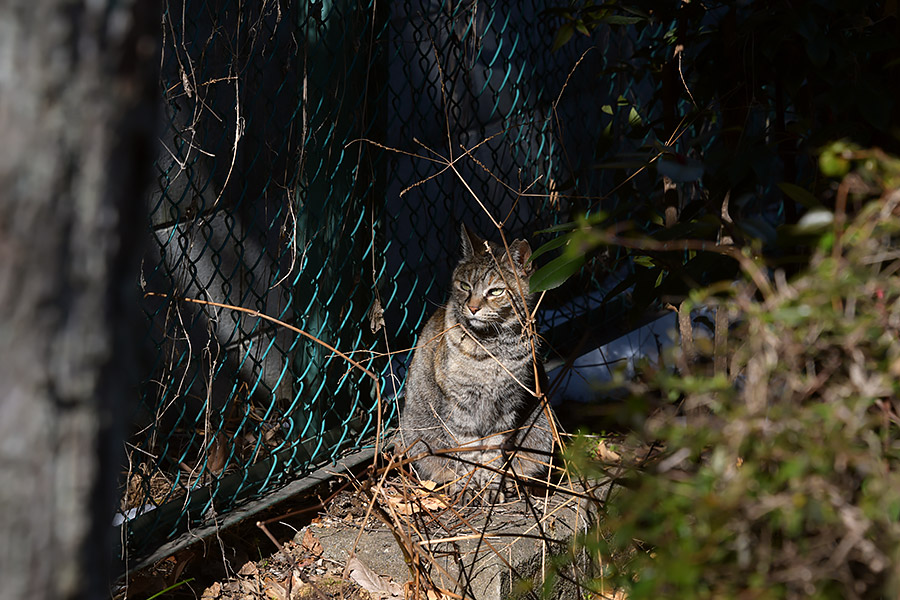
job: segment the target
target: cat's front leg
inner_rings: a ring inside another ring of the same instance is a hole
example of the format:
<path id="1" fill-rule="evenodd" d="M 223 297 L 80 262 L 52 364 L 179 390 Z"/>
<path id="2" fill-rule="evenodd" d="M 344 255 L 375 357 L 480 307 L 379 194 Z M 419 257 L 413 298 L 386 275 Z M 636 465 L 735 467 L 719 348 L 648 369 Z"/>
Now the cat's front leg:
<path id="1" fill-rule="evenodd" d="M 488 472 L 493 476 L 487 479 L 482 475 L 485 469 L 477 469 L 460 475 L 451 485 L 448 491 L 459 503 L 468 503 L 474 501 L 479 504 L 492 504 L 505 502 L 511 490 L 509 483 L 501 474 Z"/>
<path id="2" fill-rule="evenodd" d="M 498 450 L 491 449 L 457 453 L 458 460 L 454 462 L 458 475 L 450 490 L 451 494 L 460 497 L 464 500 L 479 498 L 488 503 L 504 502 L 507 496 L 513 489 L 512 483 L 504 470 L 505 465 L 502 453 Z M 478 445 L 489 446 L 497 440 L 478 440 L 471 445 Z"/>

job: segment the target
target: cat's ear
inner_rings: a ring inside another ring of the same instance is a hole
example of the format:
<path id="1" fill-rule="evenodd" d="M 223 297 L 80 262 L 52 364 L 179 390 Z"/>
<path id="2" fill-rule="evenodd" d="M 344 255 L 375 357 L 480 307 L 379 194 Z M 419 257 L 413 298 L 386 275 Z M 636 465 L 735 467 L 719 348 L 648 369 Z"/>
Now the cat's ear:
<path id="1" fill-rule="evenodd" d="M 534 269 L 534 264 L 529 262 L 532 252 L 530 246 L 526 240 L 514 240 L 510 246 L 510 254 L 513 262 L 516 267 L 526 273 L 531 273 Z"/>
<path id="2" fill-rule="evenodd" d="M 464 224 L 461 227 L 461 231 L 460 235 L 461 239 L 461 251 L 463 259 L 469 259 L 481 252 L 484 246 L 484 241 L 469 231 Z"/>

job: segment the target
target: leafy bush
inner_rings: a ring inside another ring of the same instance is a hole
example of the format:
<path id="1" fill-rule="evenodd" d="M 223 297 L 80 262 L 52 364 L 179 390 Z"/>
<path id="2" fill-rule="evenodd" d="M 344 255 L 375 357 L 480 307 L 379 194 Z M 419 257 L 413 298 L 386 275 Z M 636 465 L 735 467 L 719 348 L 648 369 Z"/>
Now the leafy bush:
<path id="1" fill-rule="evenodd" d="M 591 213 L 555 230 L 561 235 L 534 253 L 551 259 L 532 278 L 532 288 L 548 290 L 560 285 L 610 247 L 626 248 L 615 257 L 629 274 L 608 296 L 627 291 L 635 314 L 689 297 L 679 313 L 701 305 L 716 311 L 716 345 L 697 339 L 690 351 L 679 350 L 660 368 L 646 367 L 637 381 L 618 381 L 633 391 L 627 423 L 644 423 L 623 446 L 649 448 L 641 461 L 598 461 L 584 439 L 568 453 L 576 470 L 599 478 L 613 475 L 619 485 L 598 526 L 583 542 L 602 566 L 596 590 L 624 589 L 629 598 L 842 598 L 897 597 L 900 592 L 900 438 L 900 335 L 900 251 L 895 250 L 900 222 L 900 162 L 877 151 L 861 151 L 854 143 L 900 151 L 898 81 L 889 75 L 900 65 L 897 3 L 829 0 L 801 3 L 676 2 L 571 0 L 546 12 L 558 26 L 554 45 L 627 26 L 635 45 L 628 56 L 606 67 L 604 77 L 646 77 L 655 95 L 641 107 L 623 96 L 615 105 L 598 105 L 609 125 L 597 144 L 614 135 L 641 141 L 637 166 L 608 155 L 597 168 L 626 169 L 608 194 L 620 197 L 619 214 Z M 692 176 L 673 177 L 672 165 L 695 166 Z"/>
<path id="2" fill-rule="evenodd" d="M 713 369 L 712 349 L 699 344 L 695 361 L 676 356 L 680 371 L 647 369 L 637 381 L 629 382 L 635 398 L 659 397 L 664 403 L 633 438 L 658 451 L 641 467 L 620 468 L 620 491 L 609 500 L 599 527 L 583 541 L 605 567 L 601 583 L 625 588 L 628 598 L 852 598 L 897 597 L 900 587 L 900 371 L 900 254 L 896 244 L 900 230 L 900 190 L 896 189 L 899 162 L 880 153 L 854 151 L 849 145 L 835 145 L 822 155 L 829 161 L 837 157 L 856 168 L 837 187 L 837 207 L 830 227 L 819 237 L 807 270 L 789 283 L 776 271 L 761 289 L 759 276 L 718 289 L 718 295 L 696 291 L 689 301 L 722 310 L 728 317 L 728 368 Z M 599 463 L 575 460 L 582 471 L 597 476 Z M 843 206 L 862 207 L 853 217 L 845 217 Z M 887 183 L 894 188 L 879 195 L 879 187 Z"/>

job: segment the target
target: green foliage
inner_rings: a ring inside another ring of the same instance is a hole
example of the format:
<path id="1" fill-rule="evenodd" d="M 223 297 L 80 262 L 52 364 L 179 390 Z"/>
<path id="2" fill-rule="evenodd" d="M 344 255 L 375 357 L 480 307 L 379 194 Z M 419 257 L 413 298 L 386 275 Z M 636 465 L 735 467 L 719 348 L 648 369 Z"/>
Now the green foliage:
<path id="1" fill-rule="evenodd" d="M 839 142 L 823 151 L 845 160 L 848 174 L 838 189 L 848 190 L 847 204 L 861 208 L 843 227 L 844 215 L 837 215 L 832 236 L 821 236 L 808 268 L 790 282 L 782 280 L 765 294 L 750 280 L 726 287 L 727 296 L 693 293 L 693 300 L 728 315 L 729 372 L 714 372 L 711 351 L 693 362 L 676 355 L 670 363 L 684 365 L 678 373 L 669 369 L 647 370 L 630 385 L 635 399 L 657 398 L 659 408 L 627 442 L 659 449 L 647 463 L 606 465 L 589 460 L 583 439 L 570 453 L 571 464 L 586 475 L 615 478 L 621 486 L 606 506 L 603 520 L 581 543 L 604 565 L 603 584 L 625 589 L 627 598 L 852 598 L 897 597 L 900 585 L 900 463 L 900 257 L 895 249 L 900 236 L 900 191 L 895 187 L 880 195 L 880 186 L 898 181 L 900 162 L 877 151 L 859 151 Z"/>
<path id="2" fill-rule="evenodd" d="M 574 471 L 598 478 L 613 477 L 619 486 L 598 525 L 580 543 L 602 565 L 594 590 L 624 589 L 628 598 L 847 598 L 898 597 L 900 585 L 900 400 L 900 255 L 895 250 L 900 223 L 900 161 L 870 146 L 900 152 L 900 41 L 897 3 L 836 0 L 790 3 L 765 0 L 749 3 L 574 0 L 547 13 L 559 26 L 554 48 L 627 18 L 634 53 L 608 65 L 600 76 L 649 83 L 656 90 L 653 97 L 604 99 L 596 103 L 605 128 L 598 136 L 595 168 L 616 174 L 614 213 L 577 218 L 534 254 L 550 260 L 533 274 L 532 287 L 551 290 L 612 246 L 627 250 L 617 256 L 632 272 L 609 296 L 628 290 L 636 313 L 674 297 L 711 307 L 728 318 L 726 369 L 712 367 L 720 357 L 697 339 L 695 360 L 677 353 L 664 362 L 680 368 L 646 368 L 631 386 L 627 420 L 635 429 L 624 446 L 649 448 L 641 460 L 598 460 L 586 438 L 569 450 Z M 613 139 L 635 139 L 636 153 L 602 157 Z M 676 184 L 677 204 L 664 194 L 663 177 Z M 777 219 L 762 219 L 765 208 L 781 206 Z M 795 277 L 779 277 L 782 266 Z M 666 212 L 676 205 L 676 220 Z"/>
<path id="3" fill-rule="evenodd" d="M 605 242 L 604 231 L 597 226 L 606 221 L 606 215 L 601 212 L 590 216 L 579 216 L 575 222 L 545 230 L 539 233 L 549 233 L 562 232 L 565 233 L 538 248 L 529 259 L 533 261 L 546 253 L 559 250 L 560 254 L 535 271 L 530 280 L 530 288 L 534 293 L 556 288 L 581 269 L 589 253 Z"/>
<path id="4" fill-rule="evenodd" d="M 713 246 L 724 233 L 735 242 L 802 269 L 836 200 L 829 178 L 842 177 L 851 168 L 845 154 L 859 147 L 877 147 L 900 153 L 900 44 L 897 3 L 833 0 L 793 3 L 764 0 L 748 3 L 719 1 L 661 3 L 651 0 L 608 1 L 572 0 L 544 11 L 547 20 L 557 26 L 554 48 L 602 30 L 615 37 L 627 24 L 629 53 L 605 64 L 600 78 L 647 82 L 654 93 L 598 99 L 597 105 L 604 127 L 597 140 L 598 159 L 589 167 L 614 173 L 616 186 L 601 193 L 615 198 L 616 213 L 608 215 L 608 226 L 615 226 L 616 237 L 650 238 L 658 242 L 687 238 Z M 633 288 L 634 312 L 638 314 L 668 298 L 686 296 L 692 288 L 735 277 L 734 261 L 698 250 L 662 254 L 654 250 L 635 248 L 615 255 L 612 271 L 626 264 L 635 269 L 616 291 Z M 570 242 L 597 234 L 572 230 L 547 268 L 534 274 L 537 289 L 557 287 L 565 277 L 591 261 L 610 240 L 609 234 L 582 258 Z M 664 195 L 662 176 L 678 184 L 676 227 L 665 210 L 673 208 L 673 199 Z M 635 140 L 635 150 L 623 155 L 602 155 L 615 139 Z M 575 172 L 569 186 L 573 190 L 581 174 Z M 726 204 L 729 219 L 721 219 Z"/>
<path id="5" fill-rule="evenodd" d="M 840 178 L 845 176 L 850 170 L 850 161 L 845 155 L 846 152 L 852 152 L 855 148 L 849 145 L 841 143 L 835 143 L 824 150 L 819 157 L 819 168 L 824 175 L 834 178 Z"/>
<path id="6" fill-rule="evenodd" d="M 575 3 L 568 7 L 551 7 L 546 11 L 545 15 L 559 19 L 563 22 L 559 27 L 553 41 L 552 50 L 555 51 L 570 41 L 576 32 L 589 37 L 591 32 L 601 25 L 632 25 L 648 19 L 648 14 L 629 6 L 623 6 L 617 2 L 602 2 L 598 3 L 591 0 L 584 0 L 583 2 Z"/>

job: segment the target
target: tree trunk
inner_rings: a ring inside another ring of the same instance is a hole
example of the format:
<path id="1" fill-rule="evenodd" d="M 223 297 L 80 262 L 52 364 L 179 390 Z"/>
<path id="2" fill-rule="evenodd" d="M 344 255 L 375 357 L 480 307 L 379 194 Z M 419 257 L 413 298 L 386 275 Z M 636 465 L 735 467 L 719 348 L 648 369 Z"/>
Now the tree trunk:
<path id="1" fill-rule="evenodd" d="M 0 535 L 0 598 L 108 598 L 107 573 L 113 530 L 111 523 L 114 495 L 123 455 L 119 424 L 134 394 L 133 331 L 137 309 L 138 242 L 145 231 L 144 184 L 152 160 L 156 125 L 159 4 L 145 1 L 7 0 L 0 4 L 0 308 Z"/>

